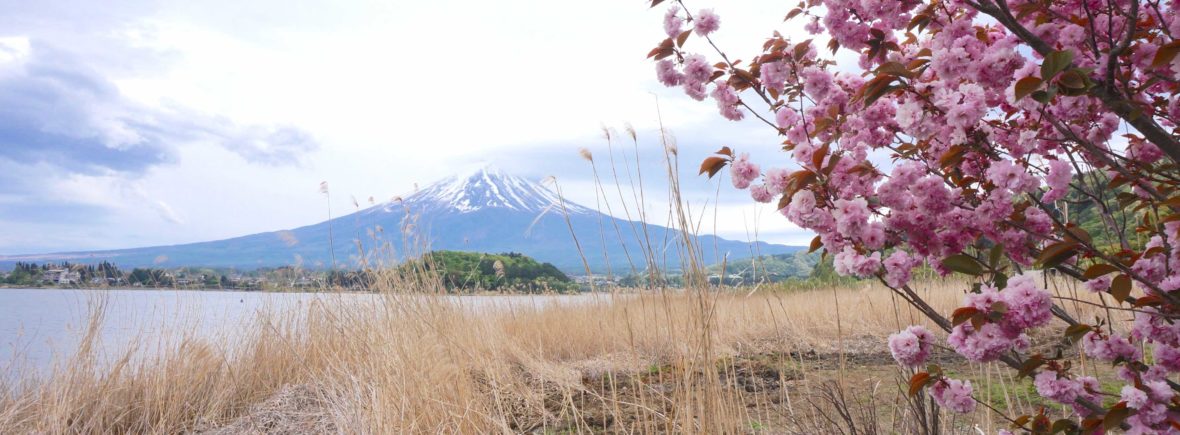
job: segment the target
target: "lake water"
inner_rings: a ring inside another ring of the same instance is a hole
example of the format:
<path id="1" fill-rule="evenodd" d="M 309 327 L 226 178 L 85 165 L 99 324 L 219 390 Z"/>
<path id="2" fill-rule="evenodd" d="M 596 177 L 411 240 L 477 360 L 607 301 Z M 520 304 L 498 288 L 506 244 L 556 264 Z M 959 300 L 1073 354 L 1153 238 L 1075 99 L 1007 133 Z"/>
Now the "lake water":
<path id="1" fill-rule="evenodd" d="M 173 336 L 178 332 L 191 332 L 197 337 L 213 339 L 249 325 L 259 312 L 293 309 L 297 313 L 313 302 L 340 303 L 374 301 L 379 295 L 363 293 L 349 294 L 327 293 L 278 293 L 219 291 L 47 289 L 0 289 L 0 373 L 10 375 L 30 371 L 44 374 L 57 361 L 75 354 L 88 323 L 91 309 L 101 303 L 105 308 L 98 341 L 100 353 L 120 353 L 130 344 L 146 337 L 149 342 L 138 341 L 142 345 L 151 345 L 150 340 Z M 462 306 L 476 310 L 525 306 L 542 307 L 557 303 L 578 303 L 603 299 L 602 295 L 542 296 L 451 296 L 447 298 Z"/>

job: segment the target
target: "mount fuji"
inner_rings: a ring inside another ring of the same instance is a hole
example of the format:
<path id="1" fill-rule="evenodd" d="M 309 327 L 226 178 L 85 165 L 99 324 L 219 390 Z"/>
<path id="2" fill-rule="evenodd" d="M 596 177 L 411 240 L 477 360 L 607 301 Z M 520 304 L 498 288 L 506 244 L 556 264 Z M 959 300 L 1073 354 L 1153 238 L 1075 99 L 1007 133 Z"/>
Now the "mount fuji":
<path id="1" fill-rule="evenodd" d="M 402 198 L 309 226 L 200 243 L 103 251 L 10 256 L 0 256 L 0 264 L 22 261 L 91 263 L 109 261 L 123 267 L 149 266 L 156 267 L 192 266 L 252 268 L 297 265 L 313 268 L 332 267 L 354 268 L 363 260 L 375 263 L 397 261 L 404 251 L 419 252 L 439 249 L 493 253 L 520 252 L 574 274 L 586 273 L 579 246 L 593 272 L 623 274 L 646 269 L 642 246 L 652 246 L 656 263 L 666 270 L 680 269 L 678 231 L 662 226 L 620 219 L 562 199 L 542 184 L 486 167 L 467 174 L 449 177 Z M 796 252 L 802 247 L 734 241 L 704 234 L 695 240 L 706 263 L 713 263 L 725 255 L 736 258 Z"/>

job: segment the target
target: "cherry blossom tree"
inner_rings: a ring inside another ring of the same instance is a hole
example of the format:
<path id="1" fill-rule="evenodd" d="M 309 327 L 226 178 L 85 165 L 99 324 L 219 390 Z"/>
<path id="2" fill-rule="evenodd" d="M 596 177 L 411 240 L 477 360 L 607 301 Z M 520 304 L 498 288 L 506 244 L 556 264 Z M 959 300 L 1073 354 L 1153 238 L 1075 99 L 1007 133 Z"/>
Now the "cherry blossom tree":
<path id="1" fill-rule="evenodd" d="M 1180 6 L 1170 0 L 806 0 L 784 12 L 787 21 L 800 20 L 815 38 L 796 42 L 774 30 L 746 62 L 729 56 L 709 36 L 723 29 L 721 16 L 712 9 L 691 10 L 683 1 L 667 1 L 662 42 L 650 52 L 659 81 L 699 101 L 711 98 L 724 118 L 735 121 L 752 118 L 777 132 L 794 165 L 752 161 L 749 154 L 725 147 L 702 163 L 701 172 L 712 177 L 728 166 L 734 187 L 747 189 L 755 202 L 776 203 L 787 220 L 818 234 L 811 246 L 831 254 L 837 273 L 879 280 L 948 333 L 944 344 L 972 362 L 1000 361 L 1030 378 L 1040 396 L 1072 407 L 1077 417 L 1052 421 L 1044 415 L 1010 417 L 1016 429 L 1040 433 L 1087 433 L 1120 427 L 1134 433 L 1180 433 L 1180 385 L 1170 379 L 1180 370 L 1180 142 Z M 938 405 L 955 412 L 972 412 L 976 404 L 970 382 L 949 378 L 934 364 L 922 369 L 937 339 L 928 330 L 914 325 L 890 337 L 888 346 L 900 365 L 917 368 L 911 380 L 911 395 L 925 390 Z M 1035 268 L 1075 280 L 1110 303 L 1108 310 L 1135 319 L 1126 334 L 1113 327 L 1112 319 L 1076 320 L 1028 273 Z M 1068 325 L 1061 337 L 1090 358 L 1113 363 L 1124 386 L 1119 391 L 1103 391 L 1096 379 L 1075 374 L 1067 356 L 1030 354 L 1030 330 L 1049 327 L 1053 317 Z M 926 264 L 944 274 L 965 274 L 974 280 L 961 308 L 949 314 L 937 311 L 909 286 L 912 270 Z M 855 54 L 858 65 L 836 65 L 833 59 L 843 50 Z M 1083 209 L 1099 225 L 1087 227 L 1080 217 Z M 1119 399 L 1103 407 L 1103 396 Z"/>

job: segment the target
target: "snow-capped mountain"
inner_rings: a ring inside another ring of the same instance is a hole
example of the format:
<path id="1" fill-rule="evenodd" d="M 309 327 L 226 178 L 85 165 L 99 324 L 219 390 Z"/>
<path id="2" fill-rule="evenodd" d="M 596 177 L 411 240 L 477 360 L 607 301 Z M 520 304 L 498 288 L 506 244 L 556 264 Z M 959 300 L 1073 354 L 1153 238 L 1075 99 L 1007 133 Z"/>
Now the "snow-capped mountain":
<path id="1" fill-rule="evenodd" d="M 408 251 L 418 252 L 440 249 L 498 253 L 520 252 L 573 273 L 585 273 L 585 263 L 596 273 L 611 271 L 620 275 L 645 268 L 645 249 L 665 270 L 679 269 L 676 242 L 681 233 L 665 227 L 618 219 L 563 199 L 538 180 L 529 180 L 486 167 L 470 173 L 449 177 L 392 201 L 314 225 L 209 242 L 118 250 L 0 257 L 0 265 L 20 261 L 50 262 L 66 260 L 77 263 L 111 261 L 124 267 L 147 266 L 163 267 L 196 266 L 253 268 L 298 265 L 305 267 L 331 267 L 334 258 L 338 267 L 354 268 L 363 260 L 370 264 L 397 261 Z M 697 240 L 706 263 L 716 262 L 726 255 L 736 258 L 794 252 L 802 248 L 762 243 L 752 244 L 702 235 Z"/>
<path id="2" fill-rule="evenodd" d="M 403 200 L 409 208 L 425 211 L 449 210 L 461 213 L 470 213 L 485 209 L 497 208 L 532 213 L 540 213 L 563 210 L 561 198 L 553 191 L 535 182 L 504 173 L 497 168 L 486 166 L 467 174 L 451 176 L 410 195 Z M 593 212 L 581 206 L 565 201 L 564 208 L 566 212 L 580 214 Z"/>

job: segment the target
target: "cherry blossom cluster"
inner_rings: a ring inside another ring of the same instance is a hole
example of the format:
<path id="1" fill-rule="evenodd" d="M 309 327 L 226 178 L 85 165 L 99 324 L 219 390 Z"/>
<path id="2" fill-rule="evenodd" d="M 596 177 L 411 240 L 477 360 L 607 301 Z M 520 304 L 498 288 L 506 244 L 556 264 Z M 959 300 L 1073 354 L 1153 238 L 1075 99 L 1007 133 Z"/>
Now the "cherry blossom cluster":
<path id="1" fill-rule="evenodd" d="M 978 281 L 952 319 L 945 319 L 948 346 L 970 361 L 1031 362 L 1029 329 L 1046 327 L 1055 315 L 1070 327 L 1071 337 L 1088 357 L 1116 365 L 1125 384 L 1117 407 L 1103 408 L 1098 380 L 1073 374 L 1068 364 L 1050 363 L 1032 376 L 1039 395 L 1072 407 L 1084 419 L 1097 418 L 1119 406 L 1135 410 L 1119 425 L 1146 433 L 1167 429 L 1180 415 L 1166 377 L 1180 371 L 1180 115 L 1180 8 L 1174 0 L 956 0 L 948 2 L 909 0 L 815 0 L 788 12 L 788 19 L 803 19 L 814 39 L 795 42 L 775 31 L 749 61 L 731 60 L 708 39 L 720 29 L 721 18 L 710 8 L 693 12 L 674 0 L 664 16 L 665 41 L 652 51 L 659 81 L 699 101 L 710 97 L 726 120 L 764 123 L 781 136 L 790 161 L 758 164 L 748 151 L 707 159 L 701 170 L 711 174 L 728 164 L 732 183 L 760 203 L 776 203 L 787 220 L 814 233 L 839 274 L 880 280 L 928 315 L 940 318 L 908 287 L 915 269 L 926 264 L 942 274 L 960 272 Z M 1128 335 L 1099 323 L 1086 326 L 1054 306 L 1053 296 L 1025 272 L 1033 268 L 1051 269 L 1083 282 L 1084 288 L 1129 306 L 1134 318 Z M 935 336 L 925 329 L 911 327 L 889 337 L 889 350 L 901 365 L 918 368 L 928 357 Z M 946 409 L 970 412 L 970 383 L 940 378 L 930 385 L 931 396 Z M 1078 224 L 1072 211 L 1085 207 L 1103 224 L 1100 234 Z M 835 65 L 833 54 L 843 49 L 856 55 L 856 68 Z M 693 39 L 701 39 L 705 51 L 691 52 Z"/>
<path id="2" fill-rule="evenodd" d="M 970 381 L 964 381 L 948 378 L 944 378 L 937 381 L 931 388 L 931 397 L 942 407 L 958 413 L 969 413 L 975 410 L 976 403 L 972 395 L 973 389 Z"/>
<path id="3" fill-rule="evenodd" d="M 930 355 L 936 339 L 932 333 L 922 326 L 911 326 L 904 330 L 891 335 L 888 339 L 888 346 L 894 359 L 904 366 L 913 367 L 918 367 L 925 363 Z"/>
<path id="4" fill-rule="evenodd" d="M 983 362 L 994 361 L 1010 350 L 1026 350 L 1030 342 L 1025 330 L 1046 325 L 1051 319 L 1052 300 L 1049 292 L 1039 288 L 1030 276 L 1020 276 L 1012 279 L 1002 291 L 988 285 L 981 286 L 981 292 L 966 295 L 965 305 L 973 308 L 987 317 L 999 308 L 999 321 L 987 321 L 978 328 L 968 321 L 955 326 L 946 341 L 961 355 L 973 362 Z"/>

